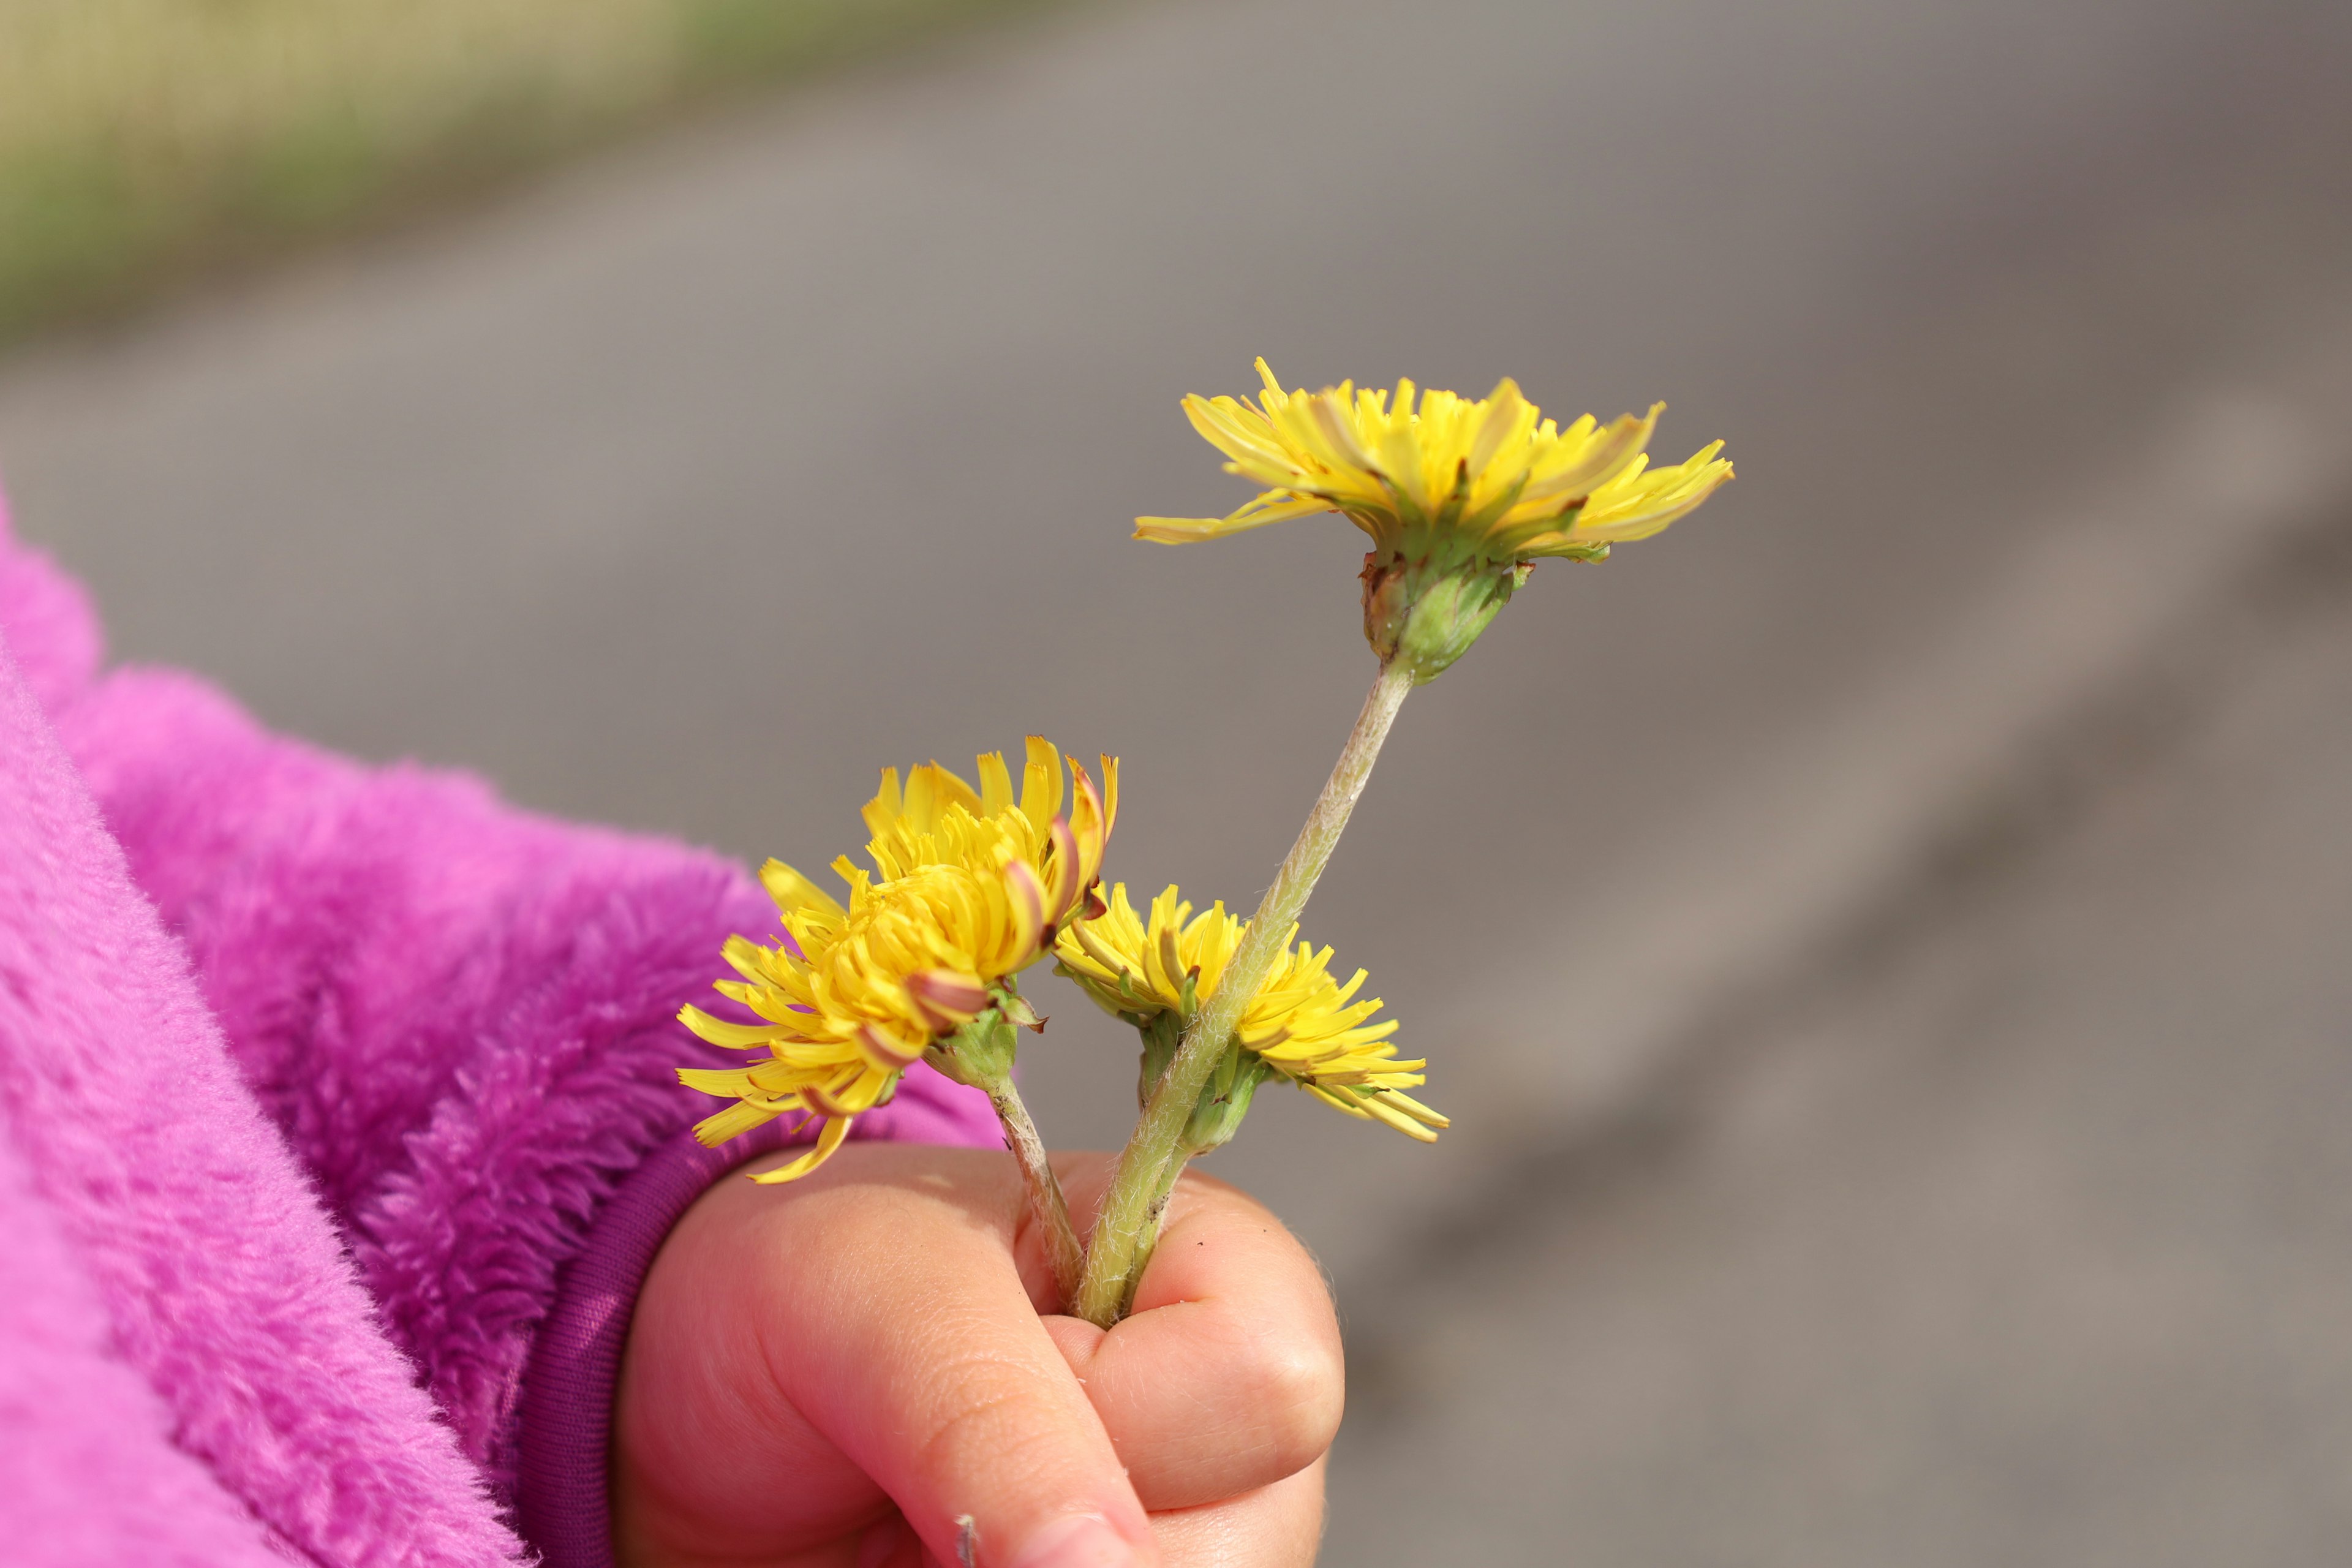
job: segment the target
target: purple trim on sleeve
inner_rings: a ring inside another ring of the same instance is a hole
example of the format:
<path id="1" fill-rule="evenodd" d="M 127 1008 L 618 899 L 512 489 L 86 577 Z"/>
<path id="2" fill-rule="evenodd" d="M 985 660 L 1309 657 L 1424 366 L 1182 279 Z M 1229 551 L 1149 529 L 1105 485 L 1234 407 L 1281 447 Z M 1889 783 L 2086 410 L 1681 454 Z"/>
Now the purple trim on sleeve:
<path id="1" fill-rule="evenodd" d="M 752 1159 L 798 1142 L 777 1121 L 715 1150 L 683 1136 L 654 1152 L 608 1201 L 559 1287 L 554 1306 L 538 1335 L 522 1388 L 517 1505 L 521 1533 L 541 1552 L 544 1568 L 610 1568 L 614 1562 L 608 1487 L 612 1417 L 621 1359 L 636 1297 L 654 1258 L 673 1226 L 700 1195 L 726 1173 Z"/>

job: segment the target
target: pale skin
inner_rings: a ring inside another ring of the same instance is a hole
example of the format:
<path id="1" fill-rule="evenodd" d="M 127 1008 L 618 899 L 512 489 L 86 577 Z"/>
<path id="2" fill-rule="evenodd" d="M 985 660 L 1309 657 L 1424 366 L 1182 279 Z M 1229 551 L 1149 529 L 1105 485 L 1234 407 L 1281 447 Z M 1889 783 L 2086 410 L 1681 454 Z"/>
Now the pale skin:
<path id="1" fill-rule="evenodd" d="M 1324 1458 L 1341 1416 L 1341 1347 L 1330 1298 L 1315 1262 L 1269 1212 L 1233 1187 L 1193 1173 L 1182 1178 L 1129 1317 L 1108 1332 L 1075 1317 L 1041 1313 L 1052 1279 L 1043 1243 L 1026 1226 L 1020 1176 L 1003 1152 L 852 1143 L 812 1176 L 781 1188 L 726 1179 L 699 1199 L 665 1242 L 641 1293 L 624 1359 L 615 1415 L 614 1479 L 616 1549 L 627 1568 L 923 1568 L 956 1564 L 965 1517 L 979 1568 L 1305 1568 L 1314 1561 L 1322 1522 Z M 1076 1215 L 1091 1215 L 1111 1172 L 1108 1154 L 1056 1154 L 1054 1164 Z"/>

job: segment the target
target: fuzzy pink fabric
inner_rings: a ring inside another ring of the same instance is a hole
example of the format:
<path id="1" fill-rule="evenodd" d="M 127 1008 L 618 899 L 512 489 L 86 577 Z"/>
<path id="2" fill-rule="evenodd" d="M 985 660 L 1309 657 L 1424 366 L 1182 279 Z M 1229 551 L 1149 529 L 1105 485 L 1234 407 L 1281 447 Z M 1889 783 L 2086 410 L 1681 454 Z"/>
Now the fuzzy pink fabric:
<path id="1" fill-rule="evenodd" d="M 65 1508 L 100 1516 L 115 1505 L 95 1477 L 70 1477 L 64 1493 L 39 1481 L 72 1434 L 127 1471 L 138 1529 L 166 1531 L 187 1559 L 267 1560 L 266 1531 L 324 1563 L 496 1563 L 516 1555 L 480 1482 L 395 1349 L 375 1327 L 370 1303 L 287 1146 L 239 1080 L 183 955 L 142 893 L 13 661 L 0 653 L 0 1094 L 9 1159 L 10 1240 L 33 1239 L 31 1295 L 11 1302 L 33 1337 L 0 1342 L 25 1405 L 13 1410 L 0 1515 L 12 1560 L 79 1561 L 70 1534 L 34 1535 L 19 1510 Z M 62 1341 L 60 1352 L 81 1361 L 113 1358 L 95 1404 L 56 1385 L 64 1368 L 40 1347 Z M 184 1534 L 172 1516 L 176 1505 L 192 1510 Z"/>
<path id="2" fill-rule="evenodd" d="M 14 1547 L 7 1560 L 37 1565 L 200 1563 L 257 1567 L 277 1563 L 256 1519 L 200 1459 L 172 1441 L 177 1417 L 138 1368 L 115 1352 L 103 1292 L 20 1152 L 5 1138 L 0 1141 L 0 1526 Z M 8 1038 L 26 1022 L 24 1002 L 12 986 L 0 994 L 0 1038 Z"/>
<path id="3" fill-rule="evenodd" d="M 79 586 L 10 538 L 0 515 L 0 1219 L 12 1241 L 0 1310 L 0 1531 L 12 1561 L 245 1561 L 271 1538 L 322 1563 L 495 1562 L 516 1550 L 492 1511 L 513 1480 L 520 1380 L 567 1264 L 616 1184 L 708 1106 L 672 1075 L 706 1050 L 673 1022 L 681 1002 L 704 997 L 725 935 L 770 931 L 774 910 L 742 868 L 679 845 L 549 821 L 508 808 L 474 778 L 405 765 L 372 769 L 268 732 L 213 688 L 176 671 L 101 668 L 101 638 Z M 997 1142 L 985 1100 L 920 1069 L 860 1135 L 974 1143 Z M 149 1548 L 77 1546 L 68 1532 L 95 1510 Z M 38 1479 L 67 1470 L 88 1479 L 61 1492 Z"/>

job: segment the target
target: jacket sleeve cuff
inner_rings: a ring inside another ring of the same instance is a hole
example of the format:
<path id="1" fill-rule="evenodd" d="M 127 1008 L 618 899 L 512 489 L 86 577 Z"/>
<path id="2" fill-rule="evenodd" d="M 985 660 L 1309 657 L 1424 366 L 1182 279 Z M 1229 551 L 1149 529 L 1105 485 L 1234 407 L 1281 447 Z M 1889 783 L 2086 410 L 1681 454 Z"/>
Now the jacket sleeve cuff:
<path id="1" fill-rule="evenodd" d="M 609 1470 L 613 1412 L 622 1355 L 636 1298 L 655 1257 L 672 1226 L 704 1192 L 732 1169 L 796 1141 L 779 1121 L 713 1150 L 681 1135 L 648 1157 L 604 1205 L 581 1252 L 568 1265 L 551 1311 L 537 1336 L 522 1384 L 516 1505 L 520 1533 L 540 1551 L 544 1568 L 613 1568 Z"/>

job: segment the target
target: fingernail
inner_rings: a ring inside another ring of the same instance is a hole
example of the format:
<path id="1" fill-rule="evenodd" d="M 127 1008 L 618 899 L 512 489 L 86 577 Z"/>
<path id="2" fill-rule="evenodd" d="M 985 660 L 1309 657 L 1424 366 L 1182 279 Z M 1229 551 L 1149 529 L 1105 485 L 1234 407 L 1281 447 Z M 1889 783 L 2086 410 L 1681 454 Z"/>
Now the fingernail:
<path id="1" fill-rule="evenodd" d="M 1097 1515 L 1077 1515 L 1056 1520 L 1034 1534 L 1013 1559 L 1011 1568 L 1132 1568 L 1138 1559 L 1132 1544 L 1106 1520 Z"/>

